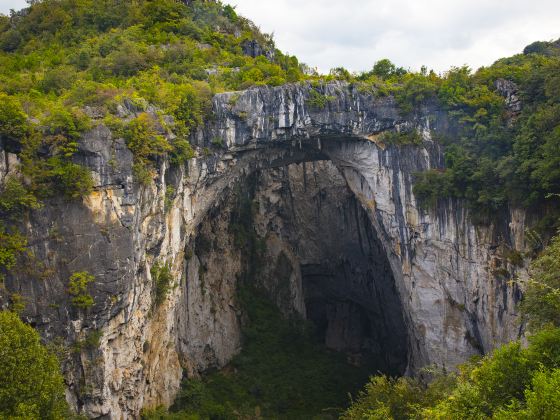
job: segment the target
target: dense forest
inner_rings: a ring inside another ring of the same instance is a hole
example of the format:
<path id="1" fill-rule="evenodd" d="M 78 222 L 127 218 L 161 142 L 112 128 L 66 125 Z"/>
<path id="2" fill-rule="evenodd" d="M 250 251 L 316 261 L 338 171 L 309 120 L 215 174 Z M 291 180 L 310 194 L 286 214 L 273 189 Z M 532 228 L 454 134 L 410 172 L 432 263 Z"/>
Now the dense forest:
<path id="1" fill-rule="evenodd" d="M 413 114 L 422 107 L 435 104 L 451 117 L 455 136 L 436 139 L 445 149 L 445 169 L 418 173 L 413 192 L 427 210 L 448 198 L 466 200 L 476 223 L 490 223 L 510 208 L 527 208 L 540 216 L 534 231 L 540 246 L 534 249 L 531 281 L 527 281 L 522 307 L 531 329 L 527 347 L 516 341 L 460 367 L 458 374 L 427 369 L 420 379 L 374 376 L 341 417 L 347 419 L 467 419 L 551 419 L 560 417 L 560 237 L 556 236 L 546 248 L 541 245 L 560 228 L 560 42 L 534 42 L 521 53 L 474 71 L 464 66 L 439 74 L 424 68 L 417 72 L 398 67 L 386 59 L 372 59 L 373 69 L 355 75 L 340 67 L 324 76 L 277 49 L 271 36 L 262 33 L 253 23 L 238 15 L 233 7 L 214 1 L 180 1 L 46 0 L 29 2 L 28 8 L 0 17 L 0 136 L 5 148 L 21 159 L 21 175 L 9 177 L 0 190 L 0 281 L 26 251 L 27 240 L 13 225 L 50 197 L 62 195 L 73 201 L 91 193 L 93 184 L 89 171 L 73 161 L 81 134 L 102 122 L 122 137 L 134 155 L 134 174 L 138 183 L 149 183 L 159 157 L 166 156 L 177 166 L 196 156 L 212 154 L 213 148 L 197 149 L 190 144 L 190 135 L 211 116 L 211 98 L 215 93 L 241 90 L 260 85 L 276 86 L 288 83 L 308 83 L 316 89 L 310 99 L 317 108 L 327 106 L 329 98 L 321 93 L 321 85 L 338 80 L 377 96 L 394 96 L 403 115 Z M 308 381 L 326 381 L 337 389 L 328 395 L 313 391 L 311 404 L 283 403 L 291 418 L 305 418 L 323 407 L 322 397 L 343 407 L 350 402 L 345 393 L 352 387 L 338 376 L 361 374 L 344 366 L 332 353 L 314 353 L 316 344 L 303 326 L 293 327 L 255 297 L 250 316 L 266 320 L 263 328 L 280 332 L 278 336 L 263 338 L 270 348 L 253 346 L 233 362 L 243 376 L 229 378 L 217 373 L 205 380 L 187 382 L 174 407 L 176 418 L 255 418 L 280 415 L 272 397 L 294 400 L 294 392 L 313 388 Z M 41 345 L 38 334 L 16 317 L 24 303 L 14 294 L 10 311 L 0 312 L 0 416 L 8 418 L 62 418 L 71 416 L 64 402 L 62 377 L 55 361 L 58 349 Z M 283 372 L 294 374 L 292 385 L 272 375 L 259 377 L 252 359 L 290 342 L 292 355 L 319 359 L 308 374 L 293 368 L 293 360 L 276 354 Z M 88 273 L 75 273 L 70 290 L 77 308 L 92 305 L 86 290 Z M 422 142 L 417 132 L 386 133 L 381 140 L 395 147 Z M 511 110 L 498 86 L 504 80 L 523 107 Z M 118 116 L 123 102 L 139 111 L 138 117 L 126 122 Z M 257 378 L 265 395 L 262 399 L 249 391 Z M 145 414 L 147 418 L 162 418 L 169 415 L 160 410 Z M 174 134 L 171 140 L 159 134 L 160 127 Z M 157 120 L 142 110 L 156 110 Z M 249 325 L 245 336 L 258 333 Z M 259 403 L 267 413 L 253 410 Z M 221 149 L 219 138 L 212 147 Z M 332 365 L 332 372 L 320 370 Z"/>

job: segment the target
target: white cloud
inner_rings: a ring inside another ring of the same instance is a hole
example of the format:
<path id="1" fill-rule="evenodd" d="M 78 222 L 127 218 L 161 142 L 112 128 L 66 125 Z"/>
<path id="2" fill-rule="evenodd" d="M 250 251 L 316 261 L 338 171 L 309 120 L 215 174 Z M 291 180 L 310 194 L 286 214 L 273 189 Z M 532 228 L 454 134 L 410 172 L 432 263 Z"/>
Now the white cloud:
<path id="1" fill-rule="evenodd" d="M 282 50 L 296 55 L 303 61 L 312 66 L 317 66 L 324 72 L 341 65 L 355 71 L 369 69 L 376 60 L 386 57 L 401 66 L 419 69 L 423 64 L 438 71 L 443 71 L 454 65 L 468 64 L 474 68 L 490 64 L 498 58 L 520 52 L 525 45 L 537 40 L 548 40 L 560 37 L 560 2 L 553 0 L 455 0 L 334 0 L 277 0 L 273 2 L 260 0 L 231 0 L 239 13 L 253 20 L 266 32 L 274 32 L 278 47 Z"/>
<path id="2" fill-rule="evenodd" d="M 524 46 L 536 40 L 552 40 L 560 37 L 560 1 L 554 0 L 427 0 L 223 0 L 237 6 L 237 12 L 253 20 L 265 32 L 274 32 L 277 45 L 281 50 L 297 56 L 301 60 L 326 72 L 333 67 L 344 66 L 353 71 L 368 70 L 376 60 L 387 57 L 400 66 L 418 69 L 422 64 L 437 71 L 444 71 L 454 65 L 467 64 L 474 68 L 490 64 L 498 58 L 511 55 L 521 51 Z M 25 6 L 25 0 L 0 0 L 0 12 L 7 13 L 10 8 L 18 9 Z"/>
<path id="3" fill-rule="evenodd" d="M 24 0 L 0 0 L 0 13 L 7 14 L 9 14 L 10 9 L 18 10 L 27 6 L 26 1 Z"/>

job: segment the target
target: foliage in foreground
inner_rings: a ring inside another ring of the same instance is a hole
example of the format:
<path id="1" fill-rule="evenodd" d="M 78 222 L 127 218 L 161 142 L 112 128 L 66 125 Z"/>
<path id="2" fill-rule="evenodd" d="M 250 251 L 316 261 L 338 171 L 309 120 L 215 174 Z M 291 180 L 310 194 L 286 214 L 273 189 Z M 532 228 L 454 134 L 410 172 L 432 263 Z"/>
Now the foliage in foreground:
<path id="1" fill-rule="evenodd" d="M 0 417 L 15 419 L 60 419 L 68 417 L 68 409 L 64 394 L 64 385 L 57 357 L 41 344 L 38 333 L 31 327 L 23 323 L 16 314 L 5 311 L 0 311 Z"/>
<path id="2" fill-rule="evenodd" d="M 369 383 L 349 409 L 343 414 L 342 419 L 487 419 L 491 418 L 506 419 L 552 419 L 560 417 L 560 406 L 553 401 L 545 404 L 542 402 L 555 397 L 559 391 L 553 387 L 560 375 L 560 328 L 547 328 L 530 337 L 530 345 L 524 349 L 519 342 L 513 342 L 497 350 L 490 355 L 478 360 L 469 362 L 461 366 L 459 373 L 440 376 L 427 385 L 416 379 L 408 378 L 393 379 L 382 376 L 372 377 Z M 540 413 L 536 417 L 533 413 Z"/>
<path id="3" fill-rule="evenodd" d="M 416 379 L 408 378 L 393 379 L 382 376 L 373 377 L 350 408 L 343 414 L 342 419 L 458 419 L 521 419 L 560 419 L 560 319 L 557 312 L 560 307 L 560 266 L 560 234 L 552 240 L 550 245 L 532 265 L 532 278 L 527 284 L 527 289 L 522 308 L 532 327 L 541 329 L 529 337 L 529 344 L 526 348 L 516 341 L 506 345 L 478 360 L 473 360 L 461 366 L 458 374 L 439 375 L 427 385 Z"/>
<path id="4" fill-rule="evenodd" d="M 222 419 L 245 418 L 267 418 L 290 419 L 335 418 L 348 405 L 348 393 L 357 391 L 367 379 L 367 368 L 358 368 L 347 364 L 343 355 L 328 351 L 314 338 L 309 330 L 299 321 L 284 319 L 274 304 L 253 291 L 241 290 L 241 299 L 247 311 L 248 319 L 247 325 L 243 328 L 244 340 L 243 351 L 223 370 L 198 379 L 185 379 L 183 387 L 169 415 L 162 410 L 145 414 L 146 419 Z"/>

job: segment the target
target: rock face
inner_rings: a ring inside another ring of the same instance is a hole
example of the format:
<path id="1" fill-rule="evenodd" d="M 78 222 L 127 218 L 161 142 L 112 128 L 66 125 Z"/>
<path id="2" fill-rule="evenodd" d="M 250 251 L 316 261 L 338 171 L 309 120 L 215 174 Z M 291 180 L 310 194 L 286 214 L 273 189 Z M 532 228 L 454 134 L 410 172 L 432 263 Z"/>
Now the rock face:
<path id="1" fill-rule="evenodd" d="M 256 207 L 251 223 L 258 235 L 266 241 L 267 266 L 260 280 L 285 314 L 304 314 L 323 326 L 327 345 L 354 355 L 386 355 L 386 348 L 404 347 L 391 366 L 413 372 L 429 363 L 451 368 L 469 356 L 486 351 L 521 334 L 515 307 L 521 292 L 506 280 L 526 272 L 503 257 L 511 249 L 523 250 L 527 214 L 515 209 L 497 225 L 474 226 L 463 203 L 449 200 L 430 211 L 420 209 L 412 191 L 415 172 L 442 166 L 442 151 L 431 134 L 453 131 L 443 112 L 429 104 L 404 118 L 391 97 L 377 98 L 340 82 L 316 88 L 309 85 L 292 85 L 216 95 L 213 105 L 215 117 L 193 138 L 193 145 L 211 150 L 181 167 L 172 167 L 163 159 L 150 186 L 138 186 L 132 176 L 132 155 L 123 142 L 101 124 L 82 138 L 76 160 L 91 168 L 96 184 L 94 193 L 79 203 L 54 198 L 21 222 L 32 252 L 18 270 L 6 278 L 0 301 L 5 306 L 11 293 L 19 293 L 28 301 L 24 317 L 49 340 L 57 339 L 71 348 L 64 366 L 71 404 L 90 417 L 123 418 L 137 416 L 141 408 L 173 402 L 184 369 L 191 376 L 213 366 L 223 366 L 240 348 L 242 311 L 235 298 L 236 283 L 246 269 L 245 257 L 234 228 L 243 191 L 237 187 L 258 174 L 250 194 Z M 97 303 L 86 311 L 73 308 L 66 290 L 70 273 L 86 270 L 96 276 L 90 291 Z M 380 134 L 385 130 L 414 130 L 422 134 L 420 145 L 384 145 Z M 163 303 L 156 305 L 155 266 L 168 264 L 173 278 L 171 289 Z M 0 182 L 17 167 L 17 157 L 1 147 Z M 312 170 L 293 165 L 323 161 Z M 215 138 L 222 139 L 223 147 L 212 145 Z M 289 203 L 295 198 L 306 203 Z"/>

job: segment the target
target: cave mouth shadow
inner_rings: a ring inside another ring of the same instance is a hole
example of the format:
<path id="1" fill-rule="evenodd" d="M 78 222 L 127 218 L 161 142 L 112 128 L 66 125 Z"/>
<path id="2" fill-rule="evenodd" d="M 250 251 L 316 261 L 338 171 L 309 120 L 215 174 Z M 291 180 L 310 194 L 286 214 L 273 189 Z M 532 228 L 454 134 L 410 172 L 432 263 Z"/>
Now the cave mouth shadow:
<path id="1" fill-rule="evenodd" d="M 302 314 L 313 326 L 316 334 L 326 347 L 345 354 L 350 363 L 366 368 L 373 374 L 380 372 L 393 376 L 404 375 L 408 364 L 408 335 L 404 317 L 404 309 L 395 284 L 395 279 L 384 248 L 366 212 L 351 191 L 341 173 L 330 160 L 318 160 L 259 170 L 252 174 L 250 181 L 258 212 L 254 227 L 260 237 L 267 238 L 274 236 L 274 247 L 285 247 L 282 251 L 267 256 L 268 278 L 264 280 L 273 300 L 287 313 L 286 307 L 301 301 Z"/>

